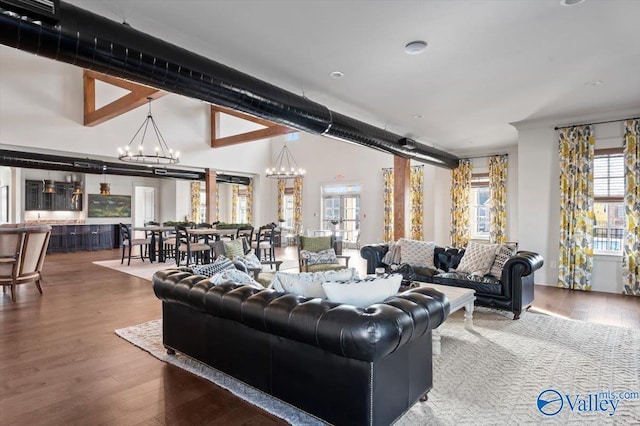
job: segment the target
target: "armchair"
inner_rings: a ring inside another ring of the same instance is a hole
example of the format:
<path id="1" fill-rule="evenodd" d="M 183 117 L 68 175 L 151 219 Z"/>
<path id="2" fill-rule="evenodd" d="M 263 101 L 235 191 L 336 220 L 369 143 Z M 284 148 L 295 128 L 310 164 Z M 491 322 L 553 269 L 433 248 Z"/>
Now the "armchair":
<path id="1" fill-rule="evenodd" d="M 335 255 L 336 249 L 336 241 L 334 236 L 309 237 L 300 235 L 298 238 L 298 256 L 300 272 L 315 272 L 331 270 L 336 270 L 348 268 L 350 256 L 339 255 Z M 330 249 L 334 249 L 334 255 L 316 257 L 314 254 Z M 339 260 L 344 260 L 345 264 L 340 263 Z"/>
<path id="2" fill-rule="evenodd" d="M 12 301 L 16 302 L 16 286 L 25 283 L 34 282 L 38 290 L 42 294 L 40 282 L 42 278 L 42 270 L 51 232 L 51 226 L 45 226 L 4 228 L 0 229 L 0 283 L 3 287 L 3 294 L 6 290 L 6 286 L 10 287 Z"/>

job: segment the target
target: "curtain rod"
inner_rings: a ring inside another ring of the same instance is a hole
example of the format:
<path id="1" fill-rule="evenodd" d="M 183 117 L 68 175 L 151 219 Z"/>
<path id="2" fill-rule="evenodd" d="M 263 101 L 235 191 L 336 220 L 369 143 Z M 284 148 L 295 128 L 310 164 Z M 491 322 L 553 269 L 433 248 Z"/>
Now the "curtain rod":
<path id="1" fill-rule="evenodd" d="M 636 120 L 640 119 L 640 117 L 634 117 L 630 118 L 620 119 L 604 121 L 588 123 L 578 124 L 569 125 L 565 126 L 559 126 L 554 128 L 554 130 L 556 130 L 579 126 L 593 125 L 620 122 L 630 120 Z"/>
<path id="2" fill-rule="evenodd" d="M 506 156 L 510 155 L 507 153 L 503 153 L 505 154 L 498 154 L 482 155 L 460 158 L 463 159 L 471 159 L 484 158 L 488 158 L 498 156 Z"/>

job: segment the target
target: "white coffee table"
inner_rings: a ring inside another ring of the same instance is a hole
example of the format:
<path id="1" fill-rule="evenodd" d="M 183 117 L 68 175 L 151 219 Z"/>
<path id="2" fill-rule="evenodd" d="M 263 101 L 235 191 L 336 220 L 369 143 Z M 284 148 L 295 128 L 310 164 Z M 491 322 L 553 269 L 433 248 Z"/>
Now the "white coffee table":
<path id="1" fill-rule="evenodd" d="M 465 329 L 469 330 L 473 330 L 473 315 L 475 296 L 475 290 L 465 288 L 419 282 L 420 287 L 425 287 L 432 288 L 445 295 L 450 303 L 450 314 L 451 314 L 463 308 L 465 309 L 464 320 Z M 432 331 L 432 351 L 433 355 L 439 355 L 441 352 L 441 341 L 440 329 L 446 324 L 444 323 Z"/>

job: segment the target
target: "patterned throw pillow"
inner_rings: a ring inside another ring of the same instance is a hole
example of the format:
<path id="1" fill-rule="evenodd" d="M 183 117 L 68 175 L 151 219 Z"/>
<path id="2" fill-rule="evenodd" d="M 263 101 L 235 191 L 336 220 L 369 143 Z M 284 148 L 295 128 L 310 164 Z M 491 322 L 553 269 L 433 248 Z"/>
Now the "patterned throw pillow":
<path id="1" fill-rule="evenodd" d="M 434 260 L 434 254 L 436 243 L 434 242 L 429 242 L 405 239 L 401 239 L 399 242 L 400 246 L 401 255 L 400 255 L 402 262 L 410 265 L 413 267 L 423 267 L 435 269 Z"/>
<path id="2" fill-rule="evenodd" d="M 241 257 L 244 255 L 244 249 L 243 244 L 241 239 L 235 239 L 237 240 L 225 241 L 224 243 L 225 255 L 230 259 L 234 259 L 236 256 Z"/>
<path id="3" fill-rule="evenodd" d="M 470 274 L 483 276 L 489 273 L 494 261 L 499 244 L 489 244 L 477 243 L 472 241 L 467 244 L 464 254 L 456 270 L 458 272 L 465 272 Z"/>
<path id="4" fill-rule="evenodd" d="M 224 256 L 220 255 L 214 262 L 210 264 L 202 265 L 196 265 L 191 268 L 194 273 L 208 277 L 212 277 L 213 275 L 229 269 L 236 269 L 232 261 Z"/>
<path id="5" fill-rule="evenodd" d="M 394 274 L 387 277 L 347 282 L 326 282 L 322 283 L 322 287 L 327 296 L 328 300 L 332 302 L 348 304 L 356 306 L 365 307 L 375 303 L 384 301 L 387 298 L 397 293 L 402 280 L 402 276 L 398 274 Z"/>
<path id="6" fill-rule="evenodd" d="M 257 268 L 262 269 L 263 266 L 257 256 L 253 253 L 249 253 L 243 256 L 235 256 L 233 260 L 235 262 L 239 262 L 243 264 L 248 268 Z"/>
<path id="7" fill-rule="evenodd" d="M 401 246 L 400 241 L 396 242 L 390 242 L 388 246 L 389 247 L 387 253 L 383 256 L 382 262 L 387 265 L 397 264 L 401 264 L 401 249 L 400 251 Z"/>
<path id="8" fill-rule="evenodd" d="M 300 255 L 302 259 L 306 259 L 308 265 L 319 264 L 328 264 L 337 263 L 337 259 L 335 251 L 332 247 L 331 249 L 322 250 L 317 252 L 313 252 L 306 250 L 301 250 Z"/>
<path id="9" fill-rule="evenodd" d="M 229 282 L 246 285 L 252 286 L 263 290 L 263 286 L 257 282 L 249 275 L 244 272 L 240 271 L 236 269 L 228 269 L 221 272 L 214 274 L 209 280 L 213 285 L 217 285 L 222 283 Z"/>
<path id="10" fill-rule="evenodd" d="M 504 266 L 510 257 L 511 257 L 516 253 L 517 247 L 517 243 L 504 243 L 499 246 L 497 251 L 495 259 L 493 265 L 490 270 L 489 274 L 501 280 L 502 272 Z"/>

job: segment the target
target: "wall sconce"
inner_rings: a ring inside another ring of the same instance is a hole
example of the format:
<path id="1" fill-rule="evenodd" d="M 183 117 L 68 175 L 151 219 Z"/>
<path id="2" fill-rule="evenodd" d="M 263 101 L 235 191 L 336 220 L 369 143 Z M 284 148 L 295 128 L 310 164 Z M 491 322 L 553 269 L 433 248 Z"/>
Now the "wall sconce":
<path id="1" fill-rule="evenodd" d="M 73 184 L 73 195 L 82 195 L 83 193 L 83 186 L 81 181 L 74 181 Z"/>

